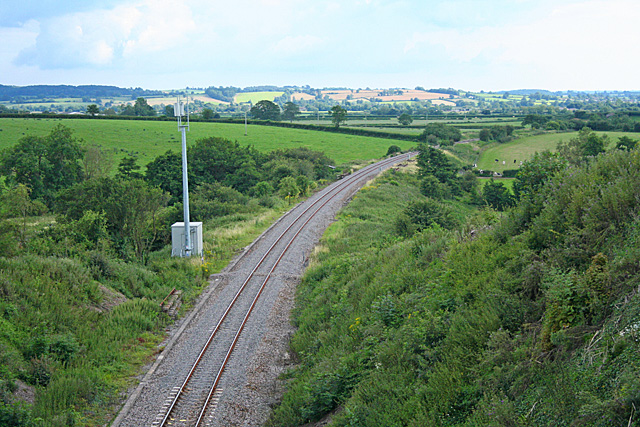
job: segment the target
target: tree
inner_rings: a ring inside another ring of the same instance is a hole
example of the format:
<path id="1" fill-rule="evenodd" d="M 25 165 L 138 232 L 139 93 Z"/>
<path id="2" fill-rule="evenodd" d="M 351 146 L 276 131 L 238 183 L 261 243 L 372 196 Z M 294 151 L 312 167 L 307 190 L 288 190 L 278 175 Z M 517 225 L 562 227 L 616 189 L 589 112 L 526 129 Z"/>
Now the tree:
<path id="1" fill-rule="evenodd" d="M 147 166 L 145 178 L 151 185 L 160 188 L 172 196 L 171 203 L 174 203 L 182 199 L 183 192 L 182 173 L 182 162 L 181 155 L 170 150 L 158 156 L 152 161 Z M 192 177 L 189 175 L 189 181 L 193 182 Z"/>
<path id="2" fill-rule="evenodd" d="M 483 188 L 483 197 L 486 203 L 493 208 L 499 211 L 502 211 L 514 205 L 514 200 L 508 188 L 503 183 L 499 183 L 491 179 Z"/>
<path id="3" fill-rule="evenodd" d="M 457 169 L 442 151 L 431 147 L 421 142 L 418 147 L 419 153 L 417 160 L 421 182 L 421 190 L 424 195 L 437 199 L 446 197 L 450 195 L 459 193 L 460 185 L 457 175 Z"/>
<path id="4" fill-rule="evenodd" d="M 452 126 L 448 126 L 442 123 L 429 123 L 425 128 L 420 137 L 419 137 L 421 141 L 425 141 L 433 145 L 437 144 L 446 145 L 460 140 L 462 136 L 461 131 L 457 128 Z"/>
<path id="5" fill-rule="evenodd" d="M 90 145 L 85 148 L 84 156 L 82 162 L 84 178 L 87 179 L 99 178 L 107 175 L 111 167 L 111 160 L 107 153 L 98 146 L 94 145 Z"/>
<path id="6" fill-rule="evenodd" d="M 509 141 L 514 130 L 513 126 L 507 125 L 492 125 L 494 126 L 482 128 L 479 134 L 479 139 L 486 142 L 491 140 L 502 143 Z"/>
<path id="7" fill-rule="evenodd" d="M 386 156 L 391 156 L 397 153 L 401 153 L 402 151 L 402 150 L 399 146 L 395 145 L 391 145 L 388 149 Z"/>
<path id="8" fill-rule="evenodd" d="M 428 146 L 424 144 L 420 144 L 418 148 L 419 152 L 417 162 L 419 169 L 419 176 L 423 178 L 429 175 L 433 175 L 440 183 L 447 183 L 455 179 L 457 175 L 457 170 L 442 151 Z"/>
<path id="9" fill-rule="evenodd" d="M 479 137 L 480 140 L 486 142 L 490 141 L 491 137 L 491 131 L 487 128 L 485 127 L 480 130 Z"/>
<path id="10" fill-rule="evenodd" d="M 300 193 L 300 189 L 296 183 L 296 179 L 290 176 L 288 176 L 283 178 L 280 182 L 279 187 L 279 195 L 287 200 L 291 203 L 291 199 L 297 197 Z"/>
<path id="11" fill-rule="evenodd" d="M 174 106 L 172 105 L 168 105 L 164 107 L 164 115 L 168 117 L 174 117 Z"/>
<path id="12" fill-rule="evenodd" d="M 410 114 L 406 113 L 402 113 L 398 118 L 398 122 L 404 126 L 410 125 L 413 121 L 413 119 Z"/>
<path id="13" fill-rule="evenodd" d="M 136 179 L 125 180 L 108 178 L 101 178 L 80 183 L 61 192 L 56 199 L 56 210 L 66 216 L 68 220 L 77 221 L 84 217 L 87 211 L 103 212 L 107 221 L 107 229 L 113 241 L 120 250 L 123 257 L 127 257 L 131 249 L 139 260 L 144 261 L 159 233 L 159 213 L 167 204 L 169 196 L 159 188 L 153 187 L 142 180 Z"/>
<path id="14" fill-rule="evenodd" d="M 435 200 L 428 198 L 427 199 L 415 201 L 410 203 L 401 215 L 407 217 L 411 225 L 410 227 L 405 226 L 402 234 L 409 235 L 416 231 L 420 231 L 433 226 L 437 224 L 443 228 L 448 229 L 454 229 L 458 224 L 453 211 L 451 207 Z"/>
<path id="15" fill-rule="evenodd" d="M 550 119 L 550 117 L 537 114 L 529 114 L 525 116 L 522 122 L 522 126 L 531 125 L 532 129 L 537 129 L 544 126 Z"/>
<path id="16" fill-rule="evenodd" d="M 87 114 L 94 116 L 99 113 L 99 109 L 97 105 L 95 104 L 90 104 L 92 105 L 88 105 L 86 109 Z"/>
<path id="17" fill-rule="evenodd" d="M 80 162 L 83 158 L 84 152 L 79 140 L 74 137 L 71 129 L 61 125 L 56 125 L 46 137 L 26 136 L 20 139 L 17 144 L 8 149 L 4 150 L 0 156 L 0 172 L 7 176 L 9 183 L 14 185 L 19 183 L 24 184 L 31 189 L 31 199 L 43 198 L 48 204 L 52 201 L 56 192 L 72 185 L 82 180 L 83 172 Z"/>
<path id="18" fill-rule="evenodd" d="M 47 152 L 47 147 L 46 138 L 28 135 L 19 140 L 17 144 L 10 148 L 5 149 L 1 154 L 0 161 L 0 174 L 7 176 L 8 183 L 12 185 L 23 184 L 31 189 L 31 197 L 35 199 L 43 196 L 45 189 L 45 180 L 44 176 L 46 172 L 48 162 L 46 158 Z"/>
<path id="19" fill-rule="evenodd" d="M 134 115 L 139 116 L 155 116 L 156 114 L 155 110 L 148 104 L 145 98 L 139 97 L 138 96 L 133 107 Z"/>
<path id="20" fill-rule="evenodd" d="M 214 117 L 214 113 L 212 109 L 208 108 L 204 108 L 202 112 L 202 118 L 205 120 L 210 120 Z"/>
<path id="21" fill-rule="evenodd" d="M 116 177 L 124 179 L 142 179 L 142 174 L 138 171 L 142 168 L 137 164 L 137 158 L 129 156 L 122 158 L 122 159 L 118 167 L 118 172 L 116 175 Z"/>
<path id="22" fill-rule="evenodd" d="M 280 119 L 280 107 L 276 104 L 271 101 L 267 100 L 262 100 L 257 103 L 251 108 L 250 113 L 256 118 L 262 120 L 271 120 L 276 121 Z"/>
<path id="23" fill-rule="evenodd" d="M 188 151 L 188 163 L 194 179 L 192 182 L 196 185 L 207 183 L 219 182 L 241 191 L 248 189 L 239 177 L 243 177 L 249 181 L 248 185 L 252 186 L 262 180 L 255 169 L 264 162 L 262 154 L 250 146 L 242 146 L 236 141 L 231 141 L 221 138 L 210 137 L 198 140 Z"/>
<path id="24" fill-rule="evenodd" d="M 332 122 L 336 128 L 339 128 L 340 124 L 346 122 L 347 112 L 348 111 L 339 105 L 334 105 L 330 110 L 330 114 L 332 118 Z"/>
<path id="25" fill-rule="evenodd" d="M 256 184 L 252 189 L 252 193 L 254 197 L 263 197 L 271 194 L 275 191 L 273 187 L 269 182 L 265 181 L 261 181 Z"/>
<path id="26" fill-rule="evenodd" d="M 567 143 L 561 142 L 558 145 L 558 151 L 570 164 L 579 165 L 585 163 L 589 157 L 593 157 L 605 151 L 605 148 L 608 142 L 608 135 L 599 136 L 588 127 L 584 127 L 579 132 L 577 136 L 571 139 Z"/>
<path id="27" fill-rule="evenodd" d="M 291 123 L 300 113 L 300 109 L 298 105 L 292 102 L 287 102 L 284 107 L 283 115 L 284 119 L 289 120 L 290 120 Z"/>
<path id="28" fill-rule="evenodd" d="M 622 136 L 621 138 L 620 136 L 616 146 L 617 149 L 626 151 L 630 151 L 636 146 L 638 141 L 630 138 L 626 136 Z"/>
<path id="29" fill-rule="evenodd" d="M 27 216 L 34 214 L 41 213 L 43 209 L 43 205 L 38 202 L 33 202 L 30 198 L 30 190 L 25 184 L 19 184 L 3 192 L 0 198 L 3 208 L 0 212 L 3 216 L 11 217 L 20 219 L 21 223 L 15 225 L 15 233 L 19 238 L 21 244 L 24 245 L 26 242 L 25 233 L 27 229 Z"/>
<path id="30" fill-rule="evenodd" d="M 123 104 L 119 106 L 120 111 L 120 115 L 127 116 L 135 116 L 135 111 L 133 106 L 131 105 L 125 105 Z"/>
<path id="31" fill-rule="evenodd" d="M 515 197 L 519 199 L 527 195 L 532 196 L 538 192 L 540 188 L 558 172 L 567 166 L 567 161 L 557 153 L 553 153 L 547 150 L 540 153 L 535 153 L 533 158 L 524 162 L 518 171 L 513 186 Z"/>
<path id="32" fill-rule="evenodd" d="M 159 212 L 167 205 L 169 196 L 160 189 L 152 187 L 142 180 L 134 179 L 133 180 L 123 181 L 121 185 L 117 186 L 108 202 L 115 208 L 114 212 L 118 214 L 114 218 L 126 237 L 132 242 L 135 254 L 138 260 L 144 261 L 159 233 Z"/>

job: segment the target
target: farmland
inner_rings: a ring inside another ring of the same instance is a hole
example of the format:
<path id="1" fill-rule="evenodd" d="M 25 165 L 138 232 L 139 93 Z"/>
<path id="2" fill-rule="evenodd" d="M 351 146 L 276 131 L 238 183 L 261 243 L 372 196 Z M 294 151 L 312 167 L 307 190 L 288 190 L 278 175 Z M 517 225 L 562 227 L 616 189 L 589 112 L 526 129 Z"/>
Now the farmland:
<path id="1" fill-rule="evenodd" d="M 503 144 L 495 144 L 483 150 L 477 163 L 479 169 L 491 170 L 501 172 L 507 169 L 514 169 L 518 167 L 520 162 L 531 158 L 536 152 L 540 152 L 546 150 L 555 151 L 558 143 L 561 141 L 567 141 L 577 136 L 578 132 L 568 132 L 566 133 L 548 133 L 540 135 L 528 136 Z M 608 149 L 612 148 L 615 144 L 619 137 L 627 136 L 633 139 L 638 139 L 638 135 L 634 133 L 616 132 L 598 132 L 596 133 L 608 135 L 609 141 Z M 507 163 L 502 164 L 503 160 Z"/>
<path id="2" fill-rule="evenodd" d="M 27 119 L 1 118 L 0 123 L 0 149 L 10 146 L 26 135 L 45 136 L 56 124 L 61 123 L 73 130 L 76 137 L 83 139 L 86 144 L 97 145 L 115 153 L 117 159 L 128 155 L 136 156 L 141 164 L 145 165 L 159 155 L 169 150 L 179 152 L 181 138 L 175 122 L 112 120 L 95 120 L 73 119 L 66 120 L 48 119 Z M 397 145 L 404 149 L 410 148 L 413 144 L 409 142 L 296 129 L 252 125 L 248 126 L 248 135 L 244 136 L 244 124 L 210 123 L 191 123 L 191 129 L 187 136 L 188 142 L 207 137 L 220 137 L 238 141 L 242 144 L 252 145 L 258 150 L 266 152 L 281 148 L 306 147 L 321 151 L 340 164 L 383 157 L 390 145 Z"/>
<path id="3" fill-rule="evenodd" d="M 250 92 L 240 93 L 235 96 L 235 103 L 246 103 L 250 102 L 254 104 L 260 101 L 265 100 L 273 101 L 276 98 L 282 96 L 284 92 L 279 91 L 277 92 Z"/>
<path id="4" fill-rule="evenodd" d="M 147 98 L 148 104 L 152 106 L 161 105 L 173 105 L 176 101 L 176 96 L 166 96 L 164 97 L 151 97 Z M 204 94 L 194 94 L 189 96 L 190 100 L 195 100 L 203 102 L 201 103 L 226 104 L 226 102 L 214 99 Z M 129 104 L 131 104 L 135 101 L 128 101 Z"/>
<path id="5" fill-rule="evenodd" d="M 449 99 L 450 95 L 442 93 L 427 92 L 422 90 L 401 89 L 399 90 L 384 90 L 374 89 L 360 90 L 343 89 L 339 90 L 323 90 L 321 95 L 326 96 L 334 100 L 359 99 L 369 99 L 374 98 L 383 101 L 397 101 L 424 100 L 434 100 Z M 456 98 L 454 95 L 452 98 Z"/>

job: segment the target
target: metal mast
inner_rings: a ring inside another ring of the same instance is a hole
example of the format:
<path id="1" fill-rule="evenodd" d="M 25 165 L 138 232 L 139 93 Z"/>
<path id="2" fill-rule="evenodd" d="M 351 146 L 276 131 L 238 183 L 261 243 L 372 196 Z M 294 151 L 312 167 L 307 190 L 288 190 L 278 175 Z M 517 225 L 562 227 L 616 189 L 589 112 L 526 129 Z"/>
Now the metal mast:
<path id="1" fill-rule="evenodd" d="M 189 204 L 188 185 L 187 160 L 186 139 L 186 131 L 189 130 L 189 121 L 188 98 L 184 104 L 179 96 L 178 97 L 177 102 L 174 106 L 174 114 L 178 120 L 178 127 L 182 134 L 182 161 L 183 183 L 183 200 L 184 210 L 185 244 L 182 256 L 185 257 L 190 257 L 192 249 L 190 226 Z M 186 124 L 183 124 L 182 117 L 186 115 Z"/>

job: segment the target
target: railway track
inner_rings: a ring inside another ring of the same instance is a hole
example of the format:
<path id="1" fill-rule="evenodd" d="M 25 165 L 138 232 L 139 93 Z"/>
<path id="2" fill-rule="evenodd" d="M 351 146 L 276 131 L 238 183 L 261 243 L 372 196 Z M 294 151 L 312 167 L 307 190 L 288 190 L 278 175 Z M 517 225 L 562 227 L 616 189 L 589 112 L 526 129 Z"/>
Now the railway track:
<path id="1" fill-rule="evenodd" d="M 352 190 L 354 185 L 370 178 L 382 170 L 411 157 L 413 153 L 398 156 L 370 165 L 341 180 L 334 183 L 323 191 L 320 195 L 300 212 L 296 210 L 291 211 L 280 221 L 290 221 L 289 225 L 272 237 L 272 242 L 263 254 L 252 254 L 258 258 L 251 270 L 246 276 L 214 326 L 209 330 L 207 338 L 183 381 L 172 388 L 151 425 L 157 427 L 171 426 L 190 427 L 208 426 L 212 423 L 219 399 L 223 391 L 219 386 L 228 363 L 241 337 L 244 329 L 262 294 L 284 256 L 292 245 L 322 208 L 337 197 L 344 196 L 343 192 Z"/>

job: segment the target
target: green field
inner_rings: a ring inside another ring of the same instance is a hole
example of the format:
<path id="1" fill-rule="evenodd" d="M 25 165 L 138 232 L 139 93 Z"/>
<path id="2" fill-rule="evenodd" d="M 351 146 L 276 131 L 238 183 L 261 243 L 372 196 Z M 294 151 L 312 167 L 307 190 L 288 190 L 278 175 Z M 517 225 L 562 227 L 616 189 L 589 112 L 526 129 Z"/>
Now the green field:
<path id="1" fill-rule="evenodd" d="M 113 153 L 116 161 L 127 155 L 134 155 L 140 160 L 140 164 L 145 165 L 159 155 L 170 149 L 176 152 L 181 151 L 181 135 L 175 122 L 118 120 L 58 119 L 23 119 L 1 118 L 0 123 L 0 149 L 11 146 L 25 135 L 43 136 L 49 133 L 52 127 L 60 123 L 74 130 L 76 136 L 83 139 L 85 144 L 98 145 Z M 397 145 L 404 149 L 411 148 L 415 144 L 408 141 L 388 140 L 380 138 L 347 135 L 335 133 L 254 125 L 248 125 L 248 135 L 244 136 L 244 124 L 204 123 L 192 123 L 187 136 L 188 143 L 192 144 L 198 139 L 208 137 L 221 137 L 237 141 L 244 145 L 252 145 L 260 151 L 267 152 L 275 149 L 295 147 L 305 147 L 324 152 L 338 164 L 374 159 L 385 155 L 390 145 Z"/>
<path id="2" fill-rule="evenodd" d="M 246 103 L 250 102 L 254 104 L 260 101 L 265 100 L 273 101 L 277 97 L 283 96 L 284 92 L 278 91 L 273 91 L 271 92 L 256 92 L 238 93 L 234 99 L 236 103 Z"/>
<path id="3" fill-rule="evenodd" d="M 368 131 L 384 132 L 385 133 L 394 134 L 411 135 L 417 137 L 422 133 L 423 129 L 418 128 L 396 127 L 369 127 L 349 126 L 350 128 L 363 130 Z"/>
<path id="4" fill-rule="evenodd" d="M 568 132 L 566 133 L 559 133 L 545 134 L 520 138 L 508 143 L 493 145 L 483 151 L 477 163 L 478 168 L 500 172 L 506 169 L 513 169 L 518 168 L 520 161 L 524 161 L 531 158 L 536 152 L 540 152 L 546 150 L 555 151 L 558 143 L 561 141 L 567 141 L 576 136 L 579 132 Z M 612 148 L 616 143 L 619 137 L 627 136 L 633 139 L 640 139 L 640 135 L 636 133 L 614 132 L 597 132 L 598 135 L 605 134 L 609 136 L 609 145 L 607 149 Z M 504 165 L 501 163 L 505 161 Z"/>
<path id="5" fill-rule="evenodd" d="M 499 183 L 503 184 L 505 187 L 509 189 L 512 194 L 513 194 L 513 185 L 515 181 L 515 178 L 479 178 L 479 184 L 480 188 L 482 188 L 488 183 L 492 180 Z"/>

